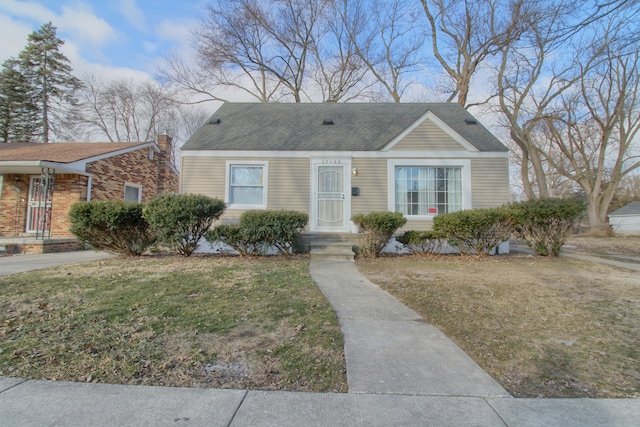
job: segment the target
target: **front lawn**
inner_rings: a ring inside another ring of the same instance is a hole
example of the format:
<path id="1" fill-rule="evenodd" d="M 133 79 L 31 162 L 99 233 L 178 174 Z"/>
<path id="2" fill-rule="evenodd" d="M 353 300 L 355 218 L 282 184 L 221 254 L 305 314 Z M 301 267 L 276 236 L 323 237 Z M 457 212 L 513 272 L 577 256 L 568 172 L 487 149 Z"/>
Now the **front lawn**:
<path id="1" fill-rule="evenodd" d="M 121 258 L 61 267 L 0 278 L 0 376 L 90 382 L 197 387 L 288 390 L 327 392 L 347 392 L 342 337 L 336 315 L 308 275 L 308 259 L 261 258 L 248 260 L 230 257 L 198 256 L 189 258 L 169 256 L 151 256 L 137 259 Z"/>
<path id="2" fill-rule="evenodd" d="M 506 389 L 516 397 L 640 397 L 640 282 L 638 272 L 566 258 L 552 259 L 522 255 L 511 255 L 485 258 L 443 256 L 438 258 L 388 257 L 370 261 L 360 261 L 357 266 L 370 280 L 379 285 L 434 324 L 457 344 Z"/>

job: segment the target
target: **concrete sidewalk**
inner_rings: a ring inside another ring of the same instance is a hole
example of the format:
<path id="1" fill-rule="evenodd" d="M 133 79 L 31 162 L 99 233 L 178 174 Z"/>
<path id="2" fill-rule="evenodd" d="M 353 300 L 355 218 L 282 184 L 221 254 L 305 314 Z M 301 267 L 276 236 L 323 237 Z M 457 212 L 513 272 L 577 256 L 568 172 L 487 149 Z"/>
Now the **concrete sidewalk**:
<path id="1" fill-rule="evenodd" d="M 92 384 L 11 379 L 0 379 L 0 426 L 228 426 L 232 427 L 253 426 L 372 426 L 543 426 L 554 427 L 637 426 L 640 418 L 640 400 L 631 399 L 529 399 L 381 394 L 337 394 L 200 389 Z"/>
<path id="2" fill-rule="evenodd" d="M 311 260 L 310 273 L 338 314 L 345 338 L 349 394 L 336 394 L 175 388 L 58 382 L 0 378 L 0 425 L 15 426 L 61 425 L 66 426 L 164 426 L 398 426 L 636 426 L 640 417 L 640 399 L 516 399 L 511 397 L 450 340 L 412 311 L 362 276 L 351 261 Z"/>

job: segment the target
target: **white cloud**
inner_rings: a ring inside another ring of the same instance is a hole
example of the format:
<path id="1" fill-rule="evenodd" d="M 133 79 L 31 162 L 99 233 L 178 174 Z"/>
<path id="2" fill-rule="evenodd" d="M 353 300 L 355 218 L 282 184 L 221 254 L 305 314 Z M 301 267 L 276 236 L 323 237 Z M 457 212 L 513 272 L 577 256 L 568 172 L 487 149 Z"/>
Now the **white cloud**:
<path id="1" fill-rule="evenodd" d="M 129 68 L 108 66 L 101 64 L 87 62 L 81 59 L 74 66 L 74 74 L 82 78 L 86 76 L 91 76 L 108 81 L 116 79 L 123 79 L 143 82 L 153 80 L 152 76 L 146 72 Z"/>
<path id="2" fill-rule="evenodd" d="M 34 2 L 17 2 L 13 0 L 0 2 L 0 39 L 4 42 L 0 43 L 0 58 L 5 59 L 10 56 L 15 56 L 22 50 L 27 43 L 27 39 L 29 34 L 46 22 L 52 22 L 57 29 L 58 37 L 62 38 L 67 43 L 71 40 L 75 40 L 77 48 L 86 47 L 94 50 L 117 37 L 114 29 L 104 20 L 95 15 L 89 6 L 83 3 L 77 3 L 73 6 L 63 6 L 60 15 Z"/>
<path id="3" fill-rule="evenodd" d="M 61 30 L 72 35 L 79 41 L 85 42 L 94 46 L 99 46 L 113 40 L 116 36 L 115 30 L 104 20 L 95 15 L 90 8 L 82 4 L 78 4 L 74 7 L 64 6 L 62 9 L 62 14 L 55 20 L 54 24 Z"/>
<path id="4" fill-rule="evenodd" d="M 56 15 L 54 12 L 38 3 L 30 1 L 3 0 L 0 4 L 0 9 L 9 13 L 9 14 L 33 20 L 37 22 L 42 22 L 42 23 L 55 20 Z"/>
<path id="5" fill-rule="evenodd" d="M 3 61 L 11 57 L 16 57 L 26 44 L 28 35 L 32 32 L 32 27 L 31 25 L 13 20 L 7 16 L 0 14 L 0 40 L 3 40 L 0 44 L 0 61 Z"/>
<path id="6" fill-rule="evenodd" d="M 146 27 L 145 16 L 143 12 L 136 4 L 136 0 L 120 0 L 117 5 L 117 9 L 121 15 L 123 15 L 128 22 L 133 26 L 140 28 Z"/>
<path id="7" fill-rule="evenodd" d="M 159 45 L 156 43 L 147 40 L 142 42 L 141 45 L 145 53 L 150 54 L 154 54 L 158 51 Z"/>
<path id="8" fill-rule="evenodd" d="M 181 21 L 167 20 L 163 20 L 154 26 L 154 30 L 156 37 L 162 40 L 170 42 L 180 47 L 189 47 L 192 30 L 196 28 L 198 24 L 197 19 L 185 19 Z"/>

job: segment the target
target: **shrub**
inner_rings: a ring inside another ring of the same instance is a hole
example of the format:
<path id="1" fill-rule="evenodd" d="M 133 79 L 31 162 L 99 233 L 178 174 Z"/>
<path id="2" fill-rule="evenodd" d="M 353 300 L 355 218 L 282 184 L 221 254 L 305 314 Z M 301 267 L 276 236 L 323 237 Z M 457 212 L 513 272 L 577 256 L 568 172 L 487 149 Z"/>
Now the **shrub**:
<path id="1" fill-rule="evenodd" d="M 395 238 L 400 243 L 412 254 L 431 255 L 436 254 L 440 252 L 446 240 L 441 232 L 435 230 L 419 231 L 410 230 Z"/>
<path id="2" fill-rule="evenodd" d="M 512 224 L 508 208 L 499 208 L 466 210 L 439 215 L 434 218 L 433 229 L 443 234 L 452 246 L 456 247 L 464 255 L 475 254 L 483 256 L 489 255 L 493 249 L 510 237 Z"/>
<path id="3" fill-rule="evenodd" d="M 407 221 L 401 213 L 397 212 L 372 212 L 368 214 L 358 214 L 353 216 L 352 220 L 364 233 L 364 241 L 361 250 L 361 255 L 365 257 L 378 257 L 383 248 L 384 248 L 396 230 L 405 225 Z"/>
<path id="4" fill-rule="evenodd" d="M 183 256 L 189 256 L 197 249 L 199 241 L 210 227 L 213 222 L 221 216 L 224 210 L 224 204 L 220 199 L 194 194 L 170 194 L 159 196 L 148 202 L 143 210 L 143 214 L 152 230 L 156 232 L 160 241 Z"/>
<path id="5" fill-rule="evenodd" d="M 207 241 L 212 245 L 219 241 L 231 247 L 235 250 L 242 256 L 246 256 L 259 253 L 264 246 L 262 242 L 258 241 L 244 228 L 237 224 L 230 225 L 222 224 L 206 232 L 204 236 Z"/>
<path id="6" fill-rule="evenodd" d="M 129 256 L 139 256 L 156 241 L 156 235 L 150 229 L 148 224 L 142 216 L 143 204 L 136 202 L 110 201 L 93 201 L 89 202 L 77 202 L 71 208 L 69 214 L 71 222 L 71 232 L 79 238 L 97 249 Z"/>
<path id="7" fill-rule="evenodd" d="M 575 199 L 544 198 L 515 203 L 509 205 L 514 224 L 513 232 L 516 237 L 525 241 L 528 246 L 538 254 L 544 256 L 557 256 L 566 241 L 570 230 L 574 222 L 584 212 L 586 205 L 583 201 Z"/>
<path id="8" fill-rule="evenodd" d="M 294 211 L 254 210 L 244 212 L 241 216 L 239 225 L 242 229 L 246 237 L 258 242 L 262 243 L 267 247 L 275 247 L 282 255 L 289 256 L 293 253 L 294 245 L 299 235 L 306 225 L 308 221 L 308 214 L 302 212 Z"/>

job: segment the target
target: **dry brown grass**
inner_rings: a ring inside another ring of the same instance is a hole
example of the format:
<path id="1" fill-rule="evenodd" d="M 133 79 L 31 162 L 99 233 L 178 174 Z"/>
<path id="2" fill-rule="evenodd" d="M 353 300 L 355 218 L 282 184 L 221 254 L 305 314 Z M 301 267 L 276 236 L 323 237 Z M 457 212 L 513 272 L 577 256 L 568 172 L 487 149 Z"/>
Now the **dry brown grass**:
<path id="1" fill-rule="evenodd" d="M 635 235 L 631 236 L 615 236 L 617 237 L 605 236 L 595 237 L 588 235 L 577 235 L 571 237 L 565 245 L 567 249 L 573 249 L 581 251 L 590 252 L 597 254 L 612 254 L 635 255 L 640 256 L 640 236 Z"/>
<path id="2" fill-rule="evenodd" d="M 640 283 L 638 272 L 565 258 L 553 259 L 523 255 L 509 255 L 481 259 L 452 256 L 436 258 L 392 257 L 358 263 L 359 269 L 371 279 L 437 326 L 516 397 L 640 397 Z"/>

